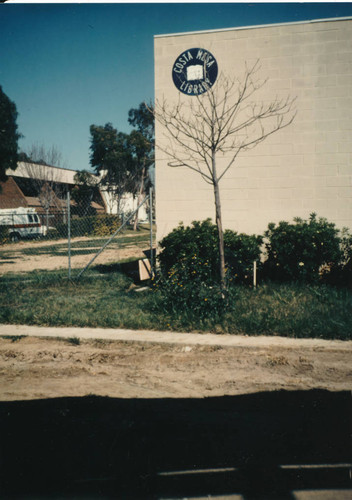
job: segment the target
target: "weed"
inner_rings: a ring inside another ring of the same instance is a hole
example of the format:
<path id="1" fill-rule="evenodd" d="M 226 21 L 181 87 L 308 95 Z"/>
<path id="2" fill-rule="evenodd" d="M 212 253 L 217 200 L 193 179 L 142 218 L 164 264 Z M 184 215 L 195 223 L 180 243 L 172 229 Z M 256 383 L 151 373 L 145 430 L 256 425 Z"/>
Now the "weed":
<path id="1" fill-rule="evenodd" d="M 21 340 L 22 339 L 28 337 L 25 335 L 17 335 L 19 336 L 13 335 L 2 335 L 1 337 L 5 339 L 11 340 L 11 342 L 16 342 Z"/>
<path id="2" fill-rule="evenodd" d="M 286 357 L 282 356 L 268 356 L 267 358 L 266 365 L 274 367 L 275 366 L 282 366 L 290 364 Z"/>
<path id="3" fill-rule="evenodd" d="M 80 345 L 81 342 L 79 338 L 77 337 L 71 337 L 67 339 L 67 342 L 72 345 Z"/>

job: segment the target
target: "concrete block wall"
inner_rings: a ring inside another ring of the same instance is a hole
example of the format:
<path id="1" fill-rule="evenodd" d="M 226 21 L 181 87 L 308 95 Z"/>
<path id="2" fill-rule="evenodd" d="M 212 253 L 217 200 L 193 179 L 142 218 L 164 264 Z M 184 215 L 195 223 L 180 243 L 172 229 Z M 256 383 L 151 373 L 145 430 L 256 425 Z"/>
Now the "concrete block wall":
<path id="1" fill-rule="evenodd" d="M 224 227 L 240 232 L 261 234 L 269 223 L 293 219 L 296 215 L 307 219 L 312 211 L 342 227 L 346 226 L 352 229 L 352 18 L 308 22 L 160 36 L 155 36 L 155 98 L 160 100 L 164 98 L 171 104 L 180 98 L 186 102 L 193 98 L 179 93 L 173 83 L 171 71 L 174 61 L 186 49 L 200 47 L 210 51 L 217 60 L 219 72 L 239 76 L 244 73 L 245 65 L 260 60 L 261 67 L 258 77 L 269 80 L 258 96 L 259 101 L 287 96 L 296 97 L 297 115 L 291 126 L 276 133 L 254 149 L 243 153 L 221 181 L 221 193 Z M 198 174 L 185 168 L 172 168 L 167 165 L 168 159 L 158 147 L 166 142 L 160 126 L 156 123 L 156 202 L 157 236 L 158 241 L 181 221 L 186 224 L 209 217 L 214 218 L 214 205 L 212 187 L 205 183 Z"/>

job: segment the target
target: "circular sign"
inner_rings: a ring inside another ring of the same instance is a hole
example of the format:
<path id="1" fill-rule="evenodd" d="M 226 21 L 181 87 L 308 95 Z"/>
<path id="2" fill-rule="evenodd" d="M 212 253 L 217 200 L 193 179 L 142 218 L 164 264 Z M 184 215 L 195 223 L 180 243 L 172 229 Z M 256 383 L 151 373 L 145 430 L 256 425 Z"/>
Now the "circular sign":
<path id="1" fill-rule="evenodd" d="M 215 58 L 209 51 L 199 48 L 192 48 L 184 51 L 176 60 L 172 69 L 172 77 L 175 85 L 179 91 L 187 95 L 193 96 L 203 94 L 213 86 L 216 80 L 218 72 L 218 66 Z"/>

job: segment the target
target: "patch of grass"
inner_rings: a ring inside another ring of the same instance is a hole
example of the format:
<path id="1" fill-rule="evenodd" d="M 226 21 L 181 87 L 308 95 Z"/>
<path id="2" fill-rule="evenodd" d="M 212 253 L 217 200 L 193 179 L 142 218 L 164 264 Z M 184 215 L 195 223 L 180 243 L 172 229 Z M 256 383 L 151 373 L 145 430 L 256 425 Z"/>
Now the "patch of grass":
<path id="1" fill-rule="evenodd" d="M 16 323 L 61 326 L 119 327 L 132 328 L 153 328 L 162 326 L 161 321 L 155 324 L 153 315 L 147 303 L 146 293 L 135 294 L 128 291 L 133 281 L 122 274 L 117 273 L 97 280 L 94 276 L 82 277 L 78 282 L 65 280 L 56 280 L 49 276 L 41 276 L 42 281 L 18 281 L 8 282 L 6 287 L 0 287 L 0 298 L 2 305 L 0 312 L 0 323 Z"/>
<path id="2" fill-rule="evenodd" d="M 229 302 L 221 318 L 206 317 L 201 322 L 192 311 L 196 309 L 192 303 L 185 307 L 167 314 L 163 309 L 163 295 L 159 292 L 141 292 L 137 294 L 132 291 L 132 279 L 118 271 L 96 278 L 97 270 L 93 269 L 88 276 L 83 275 L 79 281 L 68 281 L 65 272 L 27 274 L 33 279 L 26 281 L 23 278 L 8 280 L 3 287 L 0 279 L 0 323 L 90 327 L 201 331 L 221 333 L 259 335 L 279 335 L 289 337 L 339 339 L 345 340 L 352 339 L 352 291 L 348 289 L 339 289 L 327 286 L 314 286 L 279 284 L 266 284 L 254 289 L 243 286 L 237 286 L 231 289 Z"/>
<path id="3" fill-rule="evenodd" d="M 44 285 L 45 284 L 52 283 L 54 284 L 62 280 L 66 281 L 68 272 L 64 269 L 51 271 L 43 270 L 39 271 L 35 270 L 29 272 L 21 273 L 13 273 L 9 272 L 4 275 L 0 276 L 0 287 L 6 287 L 11 284 L 18 283 L 28 284 L 29 282 Z"/>
<path id="4" fill-rule="evenodd" d="M 13 335 L 1 335 L 2 338 L 9 340 L 14 343 L 15 342 L 20 341 L 22 339 L 28 337 L 25 335 L 17 335 L 19 336 Z"/>
<path id="5" fill-rule="evenodd" d="M 67 339 L 67 342 L 72 345 L 80 345 L 80 343 L 81 343 L 79 338 L 77 337 L 71 337 Z"/>
<path id="6" fill-rule="evenodd" d="M 266 284 L 254 290 L 243 288 L 237 296 L 231 316 L 231 322 L 226 323 L 230 333 L 238 331 L 253 335 L 278 335 L 305 338 L 311 337 L 320 338 L 329 338 L 352 339 L 352 317 L 350 313 L 352 306 L 352 290 L 334 288 L 320 285 L 314 286 L 287 284 Z"/>

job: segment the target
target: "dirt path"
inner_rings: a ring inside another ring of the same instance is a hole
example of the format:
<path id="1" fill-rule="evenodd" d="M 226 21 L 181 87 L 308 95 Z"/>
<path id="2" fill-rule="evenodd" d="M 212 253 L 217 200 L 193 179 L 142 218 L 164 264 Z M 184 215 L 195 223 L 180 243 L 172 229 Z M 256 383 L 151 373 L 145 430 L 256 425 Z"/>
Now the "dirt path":
<path id="1" fill-rule="evenodd" d="M 49 255 L 25 255 L 22 251 L 32 248 L 41 248 L 50 247 L 54 245 L 67 245 L 67 240 L 64 239 L 60 240 L 38 242 L 34 241 L 21 241 L 17 243 L 0 247 L 1 251 L 6 252 L 6 257 L 0 258 L 0 275 L 11 272 L 18 273 L 23 273 L 35 270 L 55 270 L 68 268 L 68 255 L 61 256 Z M 95 261 L 95 264 L 106 264 L 119 261 L 133 257 L 138 258 L 142 258 L 146 256 L 141 249 L 141 244 L 132 244 L 124 248 L 106 248 Z M 71 267 L 74 269 L 84 267 L 97 252 L 91 249 L 91 253 L 87 254 L 71 256 Z M 80 238 L 75 238 L 74 242 L 92 241 L 92 238 L 82 237 Z M 124 238 L 136 236 L 133 234 L 123 234 Z M 98 242 L 96 251 L 102 246 Z M 144 249 L 148 249 L 148 244 L 146 244 Z M 100 243 L 102 238 L 99 238 Z"/>
<path id="2" fill-rule="evenodd" d="M 217 336 L 219 344 L 211 345 L 198 345 L 190 343 L 174 344 L 116 341 L 100 339 L 80 340 L 74 337 L 59 340 L 55 339 L 31 337 L 19 338 L 0 338 L 0 400 L 5 401 L 71 396 L 98 395 L 119 398 L 199 398 L 213 396 L 234 395 L 284 389 L 291 390 L 326 389 L 332 391 L 352 390 L 352 351 L 350 343 L 325 343 L 319 340 L 312 343 L 297 340 L 287 343 L 285 339 L 275 338 L 275 344 L 267 345 L 258 338 L 258 344 L 230 346 L 221 346 L 221 337 Z"/>

